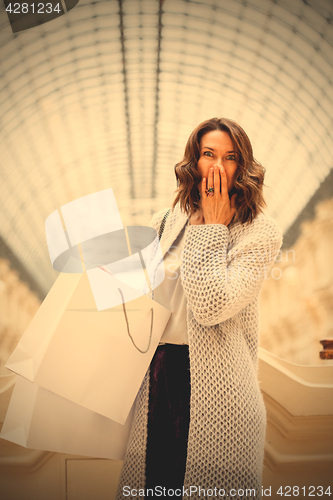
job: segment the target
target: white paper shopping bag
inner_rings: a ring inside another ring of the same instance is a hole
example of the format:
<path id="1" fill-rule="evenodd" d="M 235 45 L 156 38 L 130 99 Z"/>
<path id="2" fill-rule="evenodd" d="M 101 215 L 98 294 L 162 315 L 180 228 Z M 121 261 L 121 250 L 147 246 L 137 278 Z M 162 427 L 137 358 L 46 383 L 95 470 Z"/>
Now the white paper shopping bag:
<path id="1" fill-rule="evenodd" d="M 58 395 L 121 424 L 125 423 L 142 381 L 170 316 L 169 311 L 144 295 L 118 306 L 98 312 L 86 273 L 79 275 L 62 273 L 59 277 L 20 341 L 14 352 L 7 362 L 6 367 L 42 387 Z M 126 285 L 119 280 L 120 294 L 126 295 Z"/>
<path id="2" fill-rule="evenodd" d="M 2 438 L 28 448 L 93 457 L 123 460 L 126 449 L 133 417 L 133 407 L 124 425 L 120 424 L 57 395 L 17 375 L 17 378 L 0 436 Z"/>
<path id="3" fill-rule="evenodd" d="M 6 366 L 9 369 L 32 381 L 33 381 L 47 349 L 55 329 L 65 310 L 79 282 L 82 278 L 82 274 L 61 274 L 58 278 L 32 320 L 16 348 L 8 360 Z"/>

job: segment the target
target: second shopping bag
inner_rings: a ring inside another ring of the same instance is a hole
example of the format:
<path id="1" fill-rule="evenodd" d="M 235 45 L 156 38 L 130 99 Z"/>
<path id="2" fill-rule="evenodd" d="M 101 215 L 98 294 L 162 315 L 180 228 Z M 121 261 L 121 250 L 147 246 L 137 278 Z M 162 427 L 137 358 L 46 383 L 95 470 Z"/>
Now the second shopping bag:
<path id="1" fill-rule="evenodd" d="M 144 295 L 123 304 L 98 312 L 86 273 L 80 274 L 60 274 L 60 275 L 6 364 L 7 368 L 48 390 L 71 401 L 121 424 L 125 423 L 140 386 L 170 316 L 170 311 Z M 120 296 L 126 296 L 126 287 L 123 282 L 113 282 L 120 290 Z M 111 275 L 110 279 L 117 280 Z"/>

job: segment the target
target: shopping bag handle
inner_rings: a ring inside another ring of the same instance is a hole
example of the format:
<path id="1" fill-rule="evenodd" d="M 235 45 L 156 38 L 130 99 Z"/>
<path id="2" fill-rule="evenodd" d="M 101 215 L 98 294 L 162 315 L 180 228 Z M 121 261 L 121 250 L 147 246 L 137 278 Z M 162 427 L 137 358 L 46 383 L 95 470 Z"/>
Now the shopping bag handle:
<path id="1" fill-rule="evenodd" d="M 123 309 L 127 327 L 128 335 L 132 342 L 134 346 L 139 352 L 143 354 L 147 353 L 150 347 L 152 338 L 153 326 L 153 308 L 151 308 L 151 323 L 149 339 L 148 346 L 145 350 L 140 349 L 135 343 L 135 342 L 130 332 L 129 324 L 126 311 L 124 297 L 122 292 L 120 288 L 117 289 L 120 293 L 122 300 Z"/>
<path id="2" fill-rule="evenodd" d="M 161 223 L 159 230 L 159 239 L 160 241 L 164 230 L 164 229 L 166 222 L 167 219 L 170 213 L 171 209 L 168 209 L 168 210 L 165 214 Z"/>

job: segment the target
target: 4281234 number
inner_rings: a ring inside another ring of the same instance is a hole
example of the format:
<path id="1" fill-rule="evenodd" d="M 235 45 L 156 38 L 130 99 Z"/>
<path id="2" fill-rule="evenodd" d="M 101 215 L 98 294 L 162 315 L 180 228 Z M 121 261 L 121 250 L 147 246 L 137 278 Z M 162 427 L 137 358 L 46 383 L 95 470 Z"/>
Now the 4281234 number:
<path id="1" fill-rule="evenodd" d="M 59 15 L 62 11 L 62 9 L 59 2 L 54 7 L 51 3 L 31 2 L 33 3 L 11 3 L 6 7 L 6 11 L 12 14 L 26 14 L 30 13 L 35 14 L 50 14 L 56 11 Z"/>
<path id="2" fill-rule="evenodd" d="M 280 486 L 277 492 L 278 495 L 288 497 L 302 496 L 303 497 L 320 497 L 325 495 L 330 496 L 332 495 L 331 491 L 330 486 L 325 488 L 322 486 L 301 486 L 303 487 L 295 486 Z"/>

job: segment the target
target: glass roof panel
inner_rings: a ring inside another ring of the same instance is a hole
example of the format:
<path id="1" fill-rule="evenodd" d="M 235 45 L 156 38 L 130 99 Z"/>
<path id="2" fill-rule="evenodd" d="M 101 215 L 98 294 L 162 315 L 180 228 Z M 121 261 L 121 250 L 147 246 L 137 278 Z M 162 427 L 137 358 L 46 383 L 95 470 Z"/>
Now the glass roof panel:
<path id="1" fill-rule="evenodd" d="M 269 209 L 286 231 L 333 166 L 332 121 L 333 112 L 332 59 L 333 29 L 324 16 L 332 15 L 333 6 L 329 0 L 308 0 L 307 5 L 301 0 L 223 0 L 164 0 L 159 18 L 159 2 L 152 0 L 118 0 L 95 2 L 80 0 L 80 4 L 67 15 L 36 29 L 12 35 L 0 31 L 2 46 L 0 57 L 1 148 L 2 192 L 6 201 L 0 209 L 1 235 L 46 291 L 55 277 L 50 265 L 44 237 L 44 221 L 48 215 L 62 204 L 94 191 L 112 187 L 128 221 L 147 223 L 150 212 L 171 202 L 175 186 L 173 165 L 181 159 L 188 135 L 199 122 L 212 116 L 226 116 L 238 120 L 252 139 L 256 157 L 265 164 L 267 185 L 266 193 Z"/>

